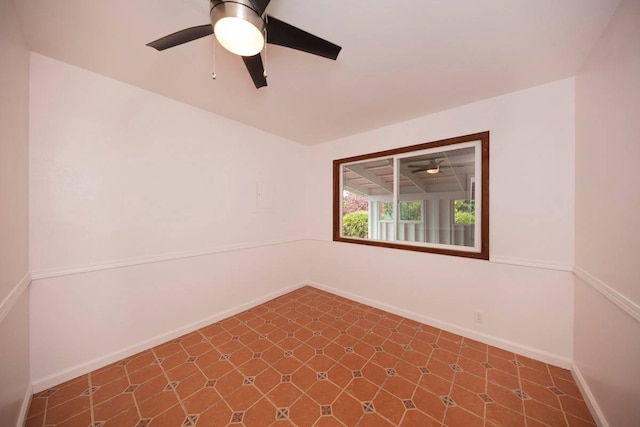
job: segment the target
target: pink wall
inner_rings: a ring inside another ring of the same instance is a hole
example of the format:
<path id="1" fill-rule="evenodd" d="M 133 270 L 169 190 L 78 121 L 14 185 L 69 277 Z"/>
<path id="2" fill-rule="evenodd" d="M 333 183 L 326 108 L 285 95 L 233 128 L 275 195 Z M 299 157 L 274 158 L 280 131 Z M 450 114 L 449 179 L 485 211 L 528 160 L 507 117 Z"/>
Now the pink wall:
<path id="1" fill-rule="evenodd" d="M 362 299 L 366 298 L 409 316 L 554 363 L 568 367 L 572 354 L 574 225 L 574 82 L 572 78 L 494 98 L 328 143 L 312 146 L 308 180 L 309 232 L 313 261 L 310 276 L 312 281 Z M 332 242 L 331 185 L 333 159 L 478 132 L 490 130 L 491 195 L 490 262 Z M 473 322 L 473 310 L 482 310 L 486 319 L 482 325 Z"/>
<path id="2" fill-rule="evenodd" d="M 25 414 L 27 408 L 22 405 L 25 397 L 30 394 L 29 357 L 29 294 L 28 289 L 30 281 L 28 255 L 28 151 L 29 53 L 24 42 L 12 1 L 2 0 L 0 4 L 0 204 L 0 378 L 2 384 L 0 388 L 0 426 L 14 426 Z"/>
<path id="3" fill-rule="evenodd" d="M 30 186 L 31 190 L 30 249 L 32 275 L 32 377 L 37 391 L 136 352 L 154 342 L 160 343 L 221 316 L 304 283 L 307 273 L 303 233 L 305 187 L 306 147 L 137 88 L 34 53 L 31 60 Z M 265 191 L 260 203 L 257 199 L 258 182 Z"/>
<path id="4" fill-rule="evenodd" d="M 624 0 L 576 78 L 576 276 L 575 363 L 600 411 L 611 426 L 640 425 L 640 366 L 640 288 L 636 266 L 640 252 L 640 229 L 637 225 L 640 202 L 638 167 L 640 160 L 640 79 L 640 1 Z"/>

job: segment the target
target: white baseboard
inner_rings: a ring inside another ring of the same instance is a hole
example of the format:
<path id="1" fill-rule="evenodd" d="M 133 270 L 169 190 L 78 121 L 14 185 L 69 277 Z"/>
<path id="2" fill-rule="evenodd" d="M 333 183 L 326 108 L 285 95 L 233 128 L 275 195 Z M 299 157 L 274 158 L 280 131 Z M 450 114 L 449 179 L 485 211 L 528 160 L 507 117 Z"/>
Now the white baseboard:
<path id="1" fill-rule="evenodd" d="M 598 404 L 585 379 L 575 362 L 572 362 L 571 367 L 571 373 L 582 395 L 585 399 L 585 401 L 596 423 L 600 427 L 610 427 L 606 420 L 603 413 Z"/>
<path id="2" fill-rule="evenodd" d="M 572 360 L 566 357 L 500 338 L 455 325 L 451 323 L 445 322 L 426 316 L 358 295 L 347 292 L 313 281 L 309 281 L 310 285 L 334 294 L 365 304 L 435 327 L 509 351 L 556 366 L 566 369 L 571 368 Z"/>
<path id="3" fill-rule="evenodd" d="M 25 393 L 19 416 L 17 422 L 16 427 L 23 427 L 26 421 L 31 400 L 33 393 L 33 385 L 29 384 Z"/>
<path id="4" fill-rule="evenodd" d="M 236 314 L 307 285 L 308 281 L 304 281 L 268 294 L 219 313 L 210 316 L 190 324 L 159 335 L 132 346 L 116 351 L 94 360 L 39 379 L 33 380 L 33 391 L 37 393 L 64 382 L 123 359 L 132 355 L 166 342 Z"/>

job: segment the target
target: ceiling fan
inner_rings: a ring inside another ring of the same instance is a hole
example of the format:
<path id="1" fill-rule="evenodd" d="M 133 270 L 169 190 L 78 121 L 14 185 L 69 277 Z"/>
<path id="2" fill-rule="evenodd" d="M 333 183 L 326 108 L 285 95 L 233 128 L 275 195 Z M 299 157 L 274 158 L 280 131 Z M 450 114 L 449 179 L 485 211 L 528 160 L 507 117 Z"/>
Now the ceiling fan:
<path id="1" fill-rule="evenodd" d="M 266 43 L 283 46 L 331 59 L 336 60 L 341 47 L 264 13 L 271 0 L 210 0 L 210 24 L 187 28 L 171 34 L 146 44 L 160 51 L 176 46 L 213 34 L 223 47 L 233 53 L 241 56 L 256 88 L 267 86 L 266 76 L 262 59 L 260 53 Z"/>
<path id="2" fill-rule="evenodd" d="M 439 173 L 441 168 L 440 164 L 445 161 L 444 159 L 438 160 L 440 161 L 434 159 L 425 165 L 408 165 L 409 168 L 414 168 L 411 173 L 416 173 L 425 171 L 429 174 L 435 174 Z M 445 165 L 441 167 L 446 167 Z"/>

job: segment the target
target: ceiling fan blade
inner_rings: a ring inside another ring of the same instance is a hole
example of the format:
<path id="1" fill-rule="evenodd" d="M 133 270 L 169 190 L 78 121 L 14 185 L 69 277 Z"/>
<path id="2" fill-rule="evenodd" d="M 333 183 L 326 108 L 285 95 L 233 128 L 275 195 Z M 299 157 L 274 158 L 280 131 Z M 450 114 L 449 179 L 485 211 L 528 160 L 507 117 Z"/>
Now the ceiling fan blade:
<path id="1" fill-rule="evenodd" d="M 146 45 L 154 48 L 159 51 L 160 51 L 179 45 L 204 37 L 212 34 L 213 30 L 211 24 L 204 25 L 188 28 L 176 32 L 149 43 Z"/>
<path id="2" fill-rule="evenodd" d="M 264 73 L 264 69 L 262 59 L 259 53 L 253 56 L 243 56 L 242 58 L 249 73 L 257 89 L 261 87 L 267 86 L 267 82 Z"/>
<path id="3" fill-rule="evenodd" d="M 417 169 L 410 171 L 413 173 L 417 173 L 425 171 L 431 169 L 429 168 L 420 168 L 422 169 Z"/>
<path id="4" fill-rule="evenodd" d="M 267 16 L 266 22 L 267 34 L 267 43 L 279 45 L 335 60 L 342 49 L 341 47 L 293 26 L 268 15 Z"/>
<path id="5" fill-rule="evenodd" d="M 254 8 L 259 15 L 262 15 L 270 2 L 270 0 L 250 0 L 254 7 Z"/>

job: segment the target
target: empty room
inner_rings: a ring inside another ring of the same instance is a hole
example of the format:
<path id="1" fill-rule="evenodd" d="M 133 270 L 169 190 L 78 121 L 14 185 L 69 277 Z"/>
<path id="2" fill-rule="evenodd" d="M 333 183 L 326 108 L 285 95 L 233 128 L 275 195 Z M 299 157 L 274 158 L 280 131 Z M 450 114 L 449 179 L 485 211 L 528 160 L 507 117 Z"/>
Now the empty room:
<path id="1" fill-rule="evenodd" d="M 640 258 L 638 168 L 640 149 L 640 0 L 339 1 L 335 0 L 93 0 L 0 0 L 0 427 L 285 426 L 587 426 L 640 427 L 640 282 L 633 266 Z"/>

